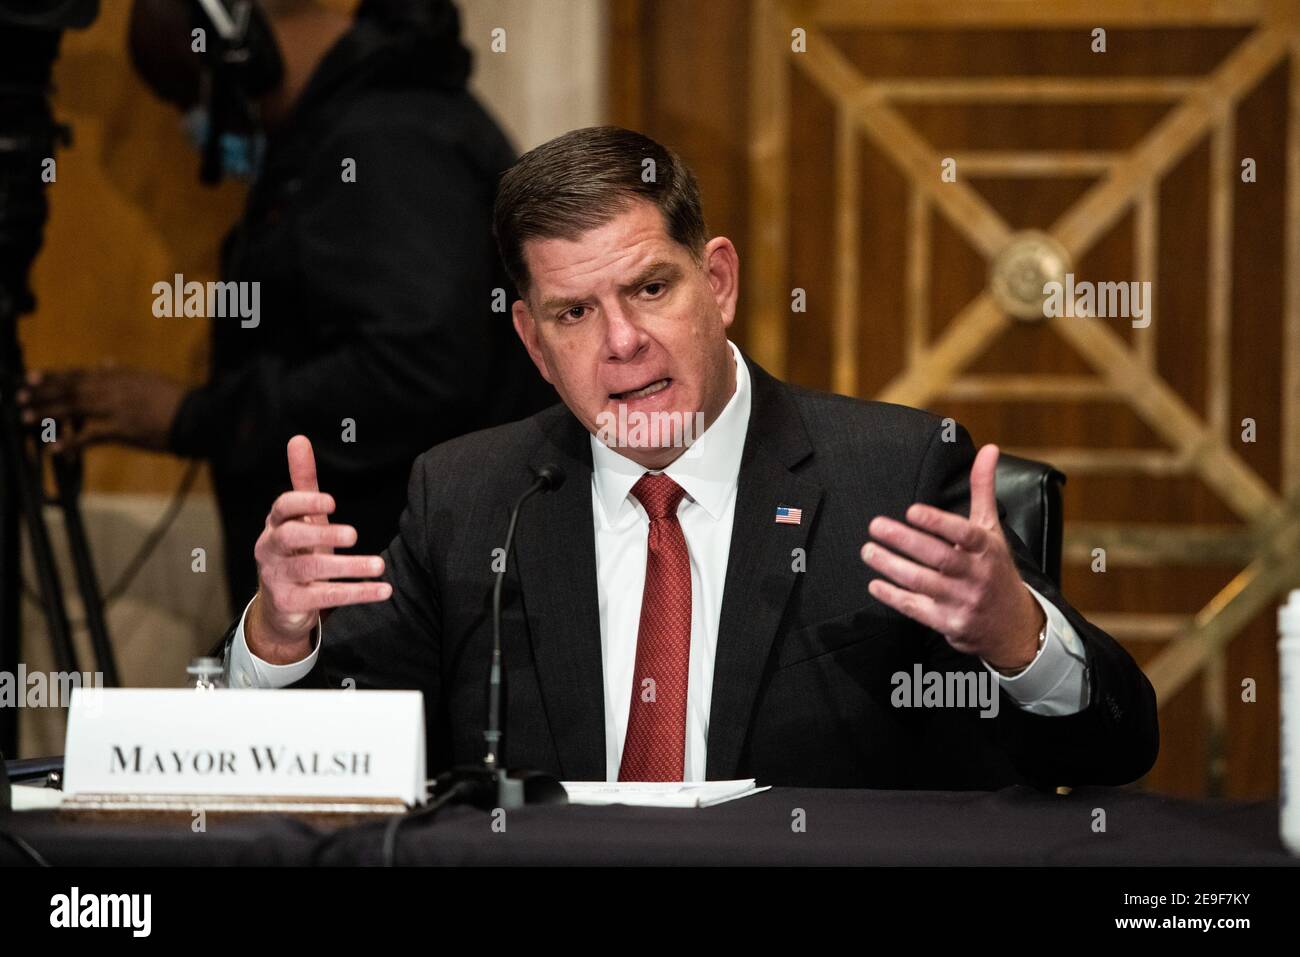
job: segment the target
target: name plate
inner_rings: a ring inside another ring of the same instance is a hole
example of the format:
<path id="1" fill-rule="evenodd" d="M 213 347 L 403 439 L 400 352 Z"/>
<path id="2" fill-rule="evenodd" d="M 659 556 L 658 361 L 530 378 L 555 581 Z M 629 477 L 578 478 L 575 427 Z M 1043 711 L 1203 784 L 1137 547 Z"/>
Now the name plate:
<path id="1" fill-rule="evenodd" d="M 400 800 L 411 806 L 423 800 L 426 758 L 423 695 L 416 691 L 115 689 L 75 688 L 68 713 L 63 790 L 65 796 L 94 795 L 204 796 Z"/>

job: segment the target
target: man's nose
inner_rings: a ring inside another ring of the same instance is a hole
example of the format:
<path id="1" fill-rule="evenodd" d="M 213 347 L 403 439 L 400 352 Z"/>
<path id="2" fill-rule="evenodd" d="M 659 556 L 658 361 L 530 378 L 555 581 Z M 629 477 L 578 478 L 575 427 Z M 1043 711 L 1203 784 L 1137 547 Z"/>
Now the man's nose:
<path id="1" fill-rule="evenodd" d="M 606 332 L 607 348 L 611 358 L 621 361 L 631 360 L 643 346 L 645 338 L 634 313 L 621 304 L 607 310 L 607 325 Z"/>

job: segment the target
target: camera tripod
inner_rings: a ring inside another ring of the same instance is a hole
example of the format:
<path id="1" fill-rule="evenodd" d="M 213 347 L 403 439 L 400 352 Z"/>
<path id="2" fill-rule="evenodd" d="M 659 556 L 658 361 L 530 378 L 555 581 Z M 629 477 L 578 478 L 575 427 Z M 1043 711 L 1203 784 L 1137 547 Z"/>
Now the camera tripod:
<path id="1" fill-rule="evenodd" d="M 25 384 L 26 372 L 18 332 L 18 319 L 36 307 L 28 282 L 29 269 L 42 243 L 48 209 L 41 169 L 58 147 L 69 143 L 69 130 L 53 121 L 48 95 L 52 70 L 64 26 L 86 26 L 98 10 L 93 0 L 48 4 L 48 11 L 29 3 L 21 14 L 5 10 L 6 0 L 0 0 L 0 672 L 16 673 L 20 655 L 20 606 L 23 594 L 20 561 L 20 528 L 27 531 L 40 602 L 57 668 L 67 673 L 80 671 L 49 529 L 45 523 L 44 444 L 37 433 L 25 426 L 14 394 Z M 105 686 L 115 686 L 119 681 L 104 617 L 103 604 L 79 508 L 82 474 L 80 458 L 54 454 L 51 461 L 56 491 L 52 501 L 62 509 L 71 557 L 94 655 Z M 0 752 L 10 755 L 17 753 L 17 708 L 0 708 Z"/>

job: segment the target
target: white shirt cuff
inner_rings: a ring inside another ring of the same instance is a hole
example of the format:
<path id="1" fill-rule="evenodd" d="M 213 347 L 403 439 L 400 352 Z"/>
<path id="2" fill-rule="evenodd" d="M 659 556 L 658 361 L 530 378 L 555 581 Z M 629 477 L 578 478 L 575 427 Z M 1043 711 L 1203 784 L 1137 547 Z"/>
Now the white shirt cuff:
<path id="1" fill-rule="evenodd" d="M 1034 659 L 1024 670 L 1012 677 L 1006 677 L 984 662 L 986 668 L 996 676 L 1000 684 L 1022 710 L 1046 716 L 1059 716 L 1077 713 L 1085 708 L 1089 700 L 1089 689 L 1085 650 L 1082 641 L 1068 620 L 1058 608 L 1026 583 L 1026 587 L 1044 610 L 1047 623 L 1046 640 Z"/>
<path id="2" fill-rule="evenodd" d="M 321 625 L 318 618 L 312 650 L 308 656 L 298 662 L 282 665 L 277 665 L 264 661 L 251 652 L 246 641 L 244 627 L 247 615 L 252 599 L 241 616 L 227 653 L 227 688 L 246 689 L 252 688 L 269 689 L 283 688 L 306 676 L 313 668 L 319 653 Z"/>

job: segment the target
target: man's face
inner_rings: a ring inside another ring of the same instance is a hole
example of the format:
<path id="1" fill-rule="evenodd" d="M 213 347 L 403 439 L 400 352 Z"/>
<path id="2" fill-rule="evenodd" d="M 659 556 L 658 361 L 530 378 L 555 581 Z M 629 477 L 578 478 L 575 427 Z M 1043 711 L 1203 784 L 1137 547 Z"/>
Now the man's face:
<path id="1" fill-rule="evenodd" d="M 595 435 L 624 407 L 627 414 L 679 413 L 692 423 L 700 412 L 705 428 L 712 424 L 735 390 L 735 368 L 725 332 L 734 319 L 738 282 L 738 258 L 732 242 L 720 236 L 706 244 L 700 262 L 668 235 L 661 212 L 650 202 L 636 200 L 608 223 L 585 232 L 575 240 L 539 239 L 526 241 L 523 250 L 531 281 L 527 300 L 513 303 L 515 327 L 539 370 L 585 427 Z M 671 444 L 672 434 L 665 429 L 656 443 L 619 448 L 620 452 L 647 468 L 663 468 L 684 450 Z"/>

